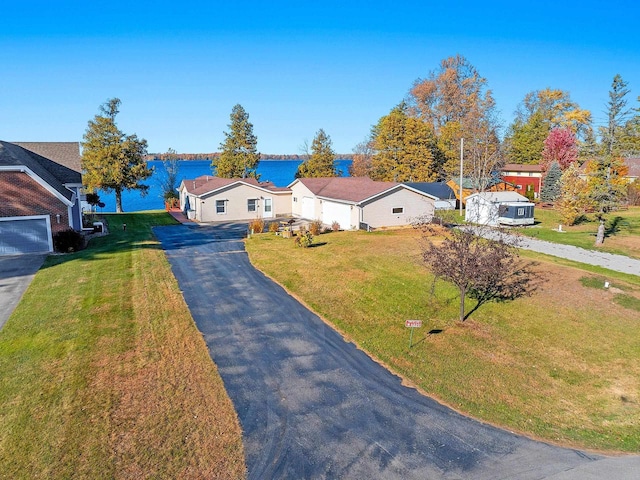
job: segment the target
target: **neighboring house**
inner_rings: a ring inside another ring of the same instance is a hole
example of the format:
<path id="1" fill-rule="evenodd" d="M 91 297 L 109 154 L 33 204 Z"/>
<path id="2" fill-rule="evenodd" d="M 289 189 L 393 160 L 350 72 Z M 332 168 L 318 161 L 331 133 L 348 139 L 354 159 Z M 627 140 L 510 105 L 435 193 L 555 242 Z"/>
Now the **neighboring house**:
<path id="1" fill-rule="evenodd" d="M 515 191 L 525 196 L 528 184 L 529 185 L 533 186 L 534 198 L 539 198 L 541 190 L 543 172 L 541 165 L 507 164 L 505 164 L 501 170 L 502 179 L 511 184 L 515 185 Z"/>
<path id="2" fill-rule="evenodd" d="M 530 202 L 527 198 L 513 191 L 503 191 L 501 192 L 482 192 L 469 195 L 466 200 L 465 221 L 478 224 L 496 226 L 500 224 L 507 225 L 532 225 L 534 222 L 534 203 Z"/>
<path id="3" fill-rule="evenodd" d="M 253 178 L 235 178 L 231 179 L 205 175 L 192 180 L 183 180 L 178 188 L 181 208 L 189 218 L 202 222 L 251 220 L 257 218 L 268 219 L 291 214 L 291 193 L 290 189 L 275 187 L 271 182 L 259 182 Z"/>
<path id="4" fill-rule="evenodd" d="M 640 157 L 628 157 L 623 159 L 624 164 L 627 168 L 627 172 L 624 178 L 630 183 L 638 181 L 640 177 Z M 579 168 L 579 177 L 583 180 L 587 180 L 588 176 L 586 172 L 586 168 L 589 162 L 585 161 Z"/>
<path id="5" fill-rule="evenodd" d="M 515 191 L 516 187 L 512 184 L 500 178 L 495 177 L 489 178 L 477 179 L 466 177 L 462 177 L 462 201 L 464 205 L 468 196 L 479 191 L 489 191 L 493 192 L 502 191 Z M 448 184 L 456 196 L 457 200 L 460 200 L 460 178 L 453 178 L 446 183 Z"/>
<path id="6" fill-rule="evenodd" d="M 79 142 L 24 142 L 12 143 L 0 141 L 0 255 L 9 255 L 53 251 L 53 234 L 71 228 L 78 231 L 82 230 L 82 215 L 80 207 L 80 192 L 82 187 Z"/>
<path id="7" fill-rule="evenodd" d="M 434 215 L 436 197 L 402 183 L 374 181 L 367 177 L 331 177 L 327 178 L 298 178 L 288 186 L 292 193 L 292 211 L 293 215 L 310 220 L 319 220 L 327 226 L 337 222 L 342 230 L 375 228 L 408 225 L 417 217 Z"/>
<path id="8" fill-rule="evenodd" d="M 455 194 L 449 185 L 444 182 L 404 182 L 404 184 L 413 189 L 421 191 L 434 197 L 435 199 L 435 210 L 451 210 L 456 208 L 457 199 Z"/>

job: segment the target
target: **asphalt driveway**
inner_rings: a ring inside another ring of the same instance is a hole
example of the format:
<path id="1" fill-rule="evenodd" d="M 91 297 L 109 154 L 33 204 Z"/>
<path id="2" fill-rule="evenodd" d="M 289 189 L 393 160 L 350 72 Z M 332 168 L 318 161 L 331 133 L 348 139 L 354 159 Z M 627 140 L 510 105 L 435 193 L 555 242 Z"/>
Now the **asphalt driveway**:
<path id="1" fill-rule="evenodd" d="M 46 255 L 40 254 L 29 254 L 31 255 L 7 256 L 0 256 L 0 330 L 8 319 L 19 302 L 33 278 L 44 262 Z"/>
<path id="2" fill-rule="evenodd" d="M 374 362 L 278 286 L 251 266 L 241 238 L 246 227 L 242 225 L 197 226 L 181 225 L 153 229 L 165 250 L 196 324 L 204 336 L 240 418 L 250 479 L 313 478 L 417 479 L 497 479 L 586 478 L 601 465 L 604 473 L 612 471 L 603 457 L 541 443 L 469 419 L 402 385 L 400 379 Z"/>

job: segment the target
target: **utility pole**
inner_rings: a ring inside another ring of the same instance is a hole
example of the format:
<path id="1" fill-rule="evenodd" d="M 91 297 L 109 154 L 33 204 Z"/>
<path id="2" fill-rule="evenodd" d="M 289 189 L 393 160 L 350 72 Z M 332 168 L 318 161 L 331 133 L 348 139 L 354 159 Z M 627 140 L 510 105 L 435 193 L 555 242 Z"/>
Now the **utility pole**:
<path id="1" fill-rule="evenodd" d="M 460 197 L 459 206 L 459 211 L 460 215 L 462 215 L 462 211 L 463 189 L 463 154 L 464 142 L 464 138 L 461 138 L 460 151 L 460 166 L 459 189 L 459 199 Z"/>

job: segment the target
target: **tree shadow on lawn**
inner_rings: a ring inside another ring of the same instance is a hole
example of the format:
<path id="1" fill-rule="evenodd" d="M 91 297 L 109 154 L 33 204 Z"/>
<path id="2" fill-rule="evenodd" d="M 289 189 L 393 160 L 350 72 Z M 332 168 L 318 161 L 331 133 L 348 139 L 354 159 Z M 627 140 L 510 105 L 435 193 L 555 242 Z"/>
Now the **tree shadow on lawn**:
<path id="1" fill-rule="evenodd" d="M 605 237 L 609 237 L 615 235 L 620 232 L 622 227 L 629 227 L 628 221 L 622 217 L 616 216 L 610 220 L 609 225 L 605 229 Z"/>

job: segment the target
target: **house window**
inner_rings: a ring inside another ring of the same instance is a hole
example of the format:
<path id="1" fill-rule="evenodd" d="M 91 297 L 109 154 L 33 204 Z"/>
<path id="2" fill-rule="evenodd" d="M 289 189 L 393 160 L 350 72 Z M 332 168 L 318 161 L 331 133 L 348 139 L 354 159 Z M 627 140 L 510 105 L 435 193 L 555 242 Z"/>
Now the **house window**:
<path id="1" fill-rule="evenodd" d="M 403 214 L 404 212 L 404 207 L 393 207 L 392 209 L 392 213 L 395 214 Z"/>
<path id="2" fill-rule="evenodd" d="M 257 199 L 248 199 L 247 204 L 248 208 L 248 212 L 256 212 L 257 208 Z"/>
<path id="3" fill-rule="evenodd" d="M 216 200 L 216 213 L 219 214 L 226 214 L 226 201 L 224 200 Z"/>
<path id="4" fill-rule="evenodd" d="M 520 190 L 522 189 L 522 185 L 516 185 L 516 187 L 519 191 Z"/>
<path id="5" fill-rule="evenodd" d="M 520 217 L 524 216 L 525 209 L 523 208 L 518 208 L 517 211 L 517 216 Z"/>

